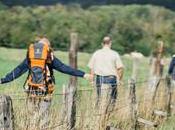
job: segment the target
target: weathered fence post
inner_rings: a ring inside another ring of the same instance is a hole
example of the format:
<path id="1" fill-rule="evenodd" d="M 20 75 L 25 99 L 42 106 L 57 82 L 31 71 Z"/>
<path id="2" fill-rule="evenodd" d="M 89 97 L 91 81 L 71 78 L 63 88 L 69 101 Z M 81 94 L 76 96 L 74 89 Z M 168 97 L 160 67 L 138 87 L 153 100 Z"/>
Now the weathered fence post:
<path id="1" fill-rule="evenodd" d="M 155 69 L 155 75 L 162 77 L 160 76 L 162 76 L 162 72 L 160 72 L 164 70 L 161 70 L 161 67 L 162 63 L 161 62 L 163 55 L 164 44 L 163 41 L 158 41 L 158 46 L 156 51 L 157 55 L 156 53 L 157 57 L 156 55 Z"/>
<path id="2" fill-rule="evenodd" d="M 68 130 L 70 130 L 74 129 L 76 120 L 76 94 L 77 78 L 72 76 L 70 77 L 69 86 L 68 103 L 69 104 L 68 111 Z M 69 63 L 72 68 L 77 68 L 77 59 L 78 43 L 78 34 L 76 33 L 71 33 L 70 37 L 71 39 L 71 43 L 69 53 Z"/>
<path id="3" fill-rule="evenodd" d="M 156 96 L 160 82 L 161 82 L 161 81 L 160 77 L 159 80 L 158 78 L 155 85 L 155 89 L 152 96 L 152 105 L 154 105 Z"/>
<path id="4" fill-rule="evenodd" d="M 0 95 L 0 130 L 14 130 L 14 117 L 13 113 L 12 98 L 11 100 L 10 96 L 2 95 Z"/>
<path id="5" fill-rule="evenodd" d="M 166 108 L 167 112 L 167 116 L 171 116 L 171 107 L 172 93 L 171 82 L 169 77 L 167 75 L 166 80 L 166 82 L 167 86 L 166 84 L 167 88 L 166 87 L 167 91 L 166 93 L 167 95 L 166 94 L 167 100 Z"/>
<path id="6" fill-rule="evenodd" d="M 158 88 L 161 81 L 162 73 L 163 72 L 160 72 L 164 70 L 161 70 L 161 62 L 163 54 L 163 49 L 164 45 L 162 41 L 159 41 L 159 45 L 156 51 L 156 58 L 153 63 L 155 67 L 154 68 L 153 72 L 154 72 L 152 77 L 155 78 L 152 80 L 155 80 L 153 86 L 152 85 L 153 89 L 152 104 L 154 104 L 155 99 Z"/>
<path id="7" fill-rule="evenodd" d="M 68 92 L 67 86 L 63 85 L 62 88 L 62 102 L 63 104 L 61 110 L 61 123 L 64 124 L 63 126 L 67 127 L 67 122 L 68 124 L 67 120 L 68 122 L 67 118 L 66 114 L 67 114 L 68 105 L 67 98 L 68 93 L 67 90 Z"/>
<path id="8" fill-rule="evenodd" d="M 130 112 L 132 125 L 131 128 L 133 130 L 137 130 L 137 115 L 136 100 L 136 90 L 135 86 L 136 88 L 135 84 L 135 80 L 131 79 L 130 82 L 130 91 L 129 95 L 130 101 Z"/>
<path id="9" fill-rule="evenodd" d="M 150 93 L 150 89 L 155 95 L 157 93 L 154 93 L 158 86 L 160 82 L 159 83 L 161 76 L 162 78 L 163 70 L 163 63 L 162 65 L 163 58 L 162 60 L 163 55 L 163 51 L 164 45 L 162 41 L 159 41 L 157 47 L 158 48 L 155 48 L 154 52 L 153 52 L 150 64 L 152 66 L 150 70 L 151 70 L 149 82 L 149 91 Z"/>

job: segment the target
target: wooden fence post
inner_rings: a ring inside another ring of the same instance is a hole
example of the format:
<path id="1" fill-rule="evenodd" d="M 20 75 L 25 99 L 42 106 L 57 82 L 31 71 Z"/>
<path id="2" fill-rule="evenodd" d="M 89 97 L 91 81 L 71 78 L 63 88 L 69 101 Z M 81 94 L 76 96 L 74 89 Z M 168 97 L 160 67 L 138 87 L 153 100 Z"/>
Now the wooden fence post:
<path id="1" fill-rule="evenodd" d="M 167 111 L 167 116 L 171 116 L 171 107 L 172 93 L 171 82 L 169 77 L 167 75 L 166 80 L 166 85 L 167 83 L 166 87 L 167 86 L 166 90 L 167 90 L 166 94 L 168 95 L 166 95 L 167 99 L 166 109 Z"/>
<path id="2" fill-rule="evenodd" d="M 70 130 L 74 129 L 76 121 L 76 94 L 77 78 L 72 76 L 70 77 L 69 86 L 68 103 L 69 104 L 68 109 L 68 130 Z M 78 34 L 76 33 L 71 33 L 70 37 L 71 39 L 71 43 L 69 53 L 69 63 L 71 67 L 77 69 L 77 59 L 78 43 Z"/>
<path id="3" fill-rule="evenodd" d="M 154 105 L 156 96 L 158 89 L 159 86 L 161 81 L 161 80 L 160 76 L 157 80 L 156 78 L 155 89 L 152 96 L 152 107 Z"/>
<path id="4" fill-rule="evenodd" d="M 155 48 L 154 52 L 154 56 L 152 56 L 152 59 L 150 64 L 152 64 L 151 71 L 151 73 L 150 78 L 151 78 L 149 82 L 149 86 L 150 90 L 149 91 L 151 92 L 152 104 L 153 106 L 154 104 L 154 103 L 156 96 L 159 85 L 161 81 L 162 73 L 163 69 L 162 71 L 162 62 L 161 64 L 163 54 L 163 50 L 164 46 L 162 41 L 159 41 L 158 44 L 157 48 Z"/>
<path id="5" fill-rule="evenodd" d="M 63 85 L 62 90 L 62 102 L 63 104 L 61 110 L 61 122 L 65 128 L 66 127 L 67 127 L 68 122 L 66 121 L 68 121 L 67 116 L 68 103 L 67 99 L 68 91 L 67 93 L 68 89 L 67 86 Z M 62 129 L 64 129 L 63 127 Z"/>
<path id="6" fill-rule="evenodd" d="M 130 112 L 132 125 L 131 128 L 133 130 L 137 130 L 137 115 L 136 100 L 136 90 L 135 86 L 136 88 L 135 84 L 135 80 L 131 79 L 130 82 L 130 91 L 129 95 L 130 101 Z"/>
<path id="7" fill-rule="evenodd" d="M 155 92 L 160 82 L 160 78 L 162 77 L 163 71 L 163 63 L 162 65 L 163 58 L 162 60 L 163 52 L 164 45 L 163 41 L 159 41 L 158 44 L 157 48 L 155 48 L 155 50 L 153 52 L 150 64 L 152 66 L 150 70 L 151 70 L 149 85 L 149 89 L 155 94 L 156 94 Z M 154 98 L 154 95 L 153 96 Z"/>
<path id="8" fill-rule="evenodd" d="M 163 41 L 158 41 L 158 45 L 154 53 L 155 53 L 155 57 L 156 59 L 154 63 L 153 63 L 155 66 L 154 71 L 154 75 L 160 77 L 162 76 L 161 71 L 161 65 L 162 65 L 161 61 L 163 56 L 163 50 L 164 52 L 163 48 L 164 50 L 164 45 Z"/>
<path id="9" fill-rule="evenodd" d="M 13 113 L 12 98 L 11 100 L 10 96 L 2 95 L 0 95 L 0 130 L 14 130 L 14 117 Z"/>

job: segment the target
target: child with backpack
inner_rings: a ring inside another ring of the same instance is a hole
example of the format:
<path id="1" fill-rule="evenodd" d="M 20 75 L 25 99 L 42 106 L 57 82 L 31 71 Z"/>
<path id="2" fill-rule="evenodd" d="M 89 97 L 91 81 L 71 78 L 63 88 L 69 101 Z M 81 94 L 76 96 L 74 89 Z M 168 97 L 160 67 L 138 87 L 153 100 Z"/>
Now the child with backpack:
<path id="1" fill-rule="evenodd" d="M 83 71 L 74 69 L 69 66 L 62 63 L 59 59 L 54 56 L 53 51 L 51 48 L 49 40 L 45 37 L 43 37 L 39 39 L 35 43 L 30 45 L 26 57 L 21 64 L 17 66 L 14 70 L 9 73 L 3 78 L 0 79 L 0 84 L 2 84 L 10 82 L 24 74 L 24 73 L 28 71 L 28 76 L 24 85 L 25 90 L 27 93 L 27 107 L 29 115 L 28 119 L 29 121 L 28 125 L 29 129 L 36 129 L 36 127 L 38 127 L 37 129 L 43 129 L 47 127 L 49 122 L 48 116 L 49 110 L 51 104 L 52 94 L 54 90 L 54 85 L 55 81 L 53 69 L 63 73 L 70 75 L 79 77 L 83 77 L 87 79 L 91 79 L 89 74 L 85 74 Z M 26 85 L 27 83 L 27 88 L 25 87 Z"/>

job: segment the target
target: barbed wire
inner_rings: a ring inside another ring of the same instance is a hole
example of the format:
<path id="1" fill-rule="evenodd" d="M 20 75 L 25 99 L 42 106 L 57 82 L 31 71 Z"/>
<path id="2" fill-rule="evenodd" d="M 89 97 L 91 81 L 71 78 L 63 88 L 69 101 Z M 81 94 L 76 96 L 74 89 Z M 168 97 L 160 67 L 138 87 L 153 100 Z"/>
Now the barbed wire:
<path id="1" fill-rule="evenodd" d="M 160 79 L 160 82 L 162 80 L 166 80 L 166 77 L 164 77 L 162 78 L 154 79 L 150 80 L 149 79 L 141 81 L 137 81 L 133 84 L 137 85 L 149 82 L 155 81 L 156 79 L 157 83 Z M 32 92 L 30 93 L 35 92 L 41 92 L 41 90 L 26 90 L 28 91 L 25 90 L 21 91 L 9 93 L 6 93 L 11 95 L 14 96 L 21 93 L 22 92 Z M 94 90 L 98 84 L 93 84 L 92 87 L 94 88 L 84 89 L 78 89 L 75 91 L 80 92 L 81 92 L 84 91 L 82 92 L 87 91 L 94 91 Z M 130 83 L 129 84 L 129 80 L 125 80 L 122 85 L 118 84 L 120 85 L 114 84 L 104 84 L 107 86 L 115 85 L 118 86 L 125 86 L 126 87 L 127 86 L 128 87 Z M 61 95 L 59 96 L 63 95 L 67 95 L 71 93 L 72 92 L 68 92 L 64 93 L 54 93 L 53 96 L 54 96 Z M 113 89 L 111 88 L 113 87 L 108 87 L 110 88 L 101 88 L 101 90 Z"/>
<path id="2" fill-rule="evenodd" d="M 119 107 L 110 111 L 106 111 L 108 112 L 111 112 L 118 111 L 129 106 L 129 104 L 125 104 L 125 105 Z M 93 114 L 92 116 L 99 116 L 106 115 L 106 113 L 101 113 L 97 114 Z M 79 115 L 75 116 L 78 117 L 82 117 Z M 90 117 L 89 114 L 88 116 L 84 116 L 86 117 Z M 104 108 L 104 110 L 105 110 L 105 109 Z"/>
<path id="3" fill-rule="evenodd" d="M 116 103 L 118 103 L 118 105 L 120 104 L 120 105 L 121 106 L 116 107 L 116 108 L 110 111 L 106 111 L 111 113 L 116 112 L 129 107 L 130 105 L 131 104 L 126 104 L 127 103 L 125 102 L 126 103 L 123 105 L 121 105 L 120 103 L 125 103 L 123 102 L 126 101 L 129 101 L 130 99 L 126 97 L 122 98 L 120 98 L 116 100 Z M 27 99 L 27 96 L 25 94 L 22 96 L 18 96 L 22 93 L 11 93 L 10 95 L 12 96 L 12 100 L 18 100 L 16 101 L 25 100 Z M 136 86 L 142 84 L 154 81 L 159 82 L 164 81 L 167 79 L 165 78 L 161 78 L 157 79 L 149 80 L 137 81 L 134 83 Z M 82 100 L 80 98 L 76 98 L 72 100 L 67 100 L 64 102 L 56 103 L 59 105 L 64 105 L 68 104 L 72 102 L 77 102 Z M 83 89 L 77 89 L 77 92 L 89 92 L 96 91 L 95 86 L 97 85 L 94 85 L 93 88 Z M 47 129 L 53 129 L 61 126 L 62 125 L 63 125 L 67 122 L 61 122 L 63 123 L 58 123 L 48 127 L 45 128 Z M 56 96 L 66 96 L 70 94 L 72 94 L 72 92 L 66 92 L 62 93 L 53 93 L 53 97 Z M 146 101 L 143 97 L 143 99 L 139 99 L 137 102 L 137 104 L 139 104 L 152 101 L 151 97 L 150 99 L 146 99 Z M 107 87 L 103 88 L 102 86 L 101 91 L 105 91 L 113 89 L 111 87 Z M 122 84 L 122 86 L 125 86 L 126 88 L 130 85 L 129 79 L 128 81 Z M 158 100 L 159 98 L 166 97 L 166 95 L 156 95 L 156 99 Z M 102 113 L 96 114 L 96 113 L 91 116 L 99 116 L 107 114 L 108 113 Z M 163 93 L 166 91 L 160 90 L 159 89 L 159 94 L 162 93 Z M 94 104 L 90 106 L 93 106 L 88 108 L 88 109 L 92 109 L 94 108 Z M 94 98 L 92 93 L 91 100 L 94 99 L 96 99 L 95 95 Z M 144 96 L 147 96 L 151 94 L 149 92 L 148 94 L 144 94 Z M 76 115 L 77 118 L 81 117 L 81 115 Z M 106 86 L 110 86 L 112 84 L 106 84 Z M 1 104 L 5 102 L 0 102 L 0 104 Z M 85 118 L 88 117 L 90 116 L 85 116 Z M 21 91 L 19 92 L 23 92 L 25 91 Z M 126 86 L 127 84 L 127 87 Z"/>
<path id="4" fill-rule="evenodd" d="M 53 94 L 53 96 L 62 95 L 60 96 L 65 96 L 70 94 L 72 92 L 67 92 L 65 93 L 57 93 Z M 27 99 L 26 96 L 23 96 L 19 97 L 18 95 L 18 98 L 12 98 L 12 100 L 26 100 Z M 81 89 L 76 91 L 80 92 L 91 91 L 94 91 L 94 89 Z M 113 88 L 109 87 L 107 88 L 102 88 L 101 91 L 105 90 L 109 90 Z M 148 80 L 144 81 L 140 81 L 135 83 L 136 84 L 140 83 L 144 83 L 148 81 Z M 14 96 L 17 96 L 13 94 L 12 96 L 16 97 Z M 59 103 L 62 104 L 66 104 L 64 103 Z M 162 80 L 164 79 L 166 78 L 162 78 Z M 73 101 L 69 101 L 67 102 L 71 102 Z M 161 80 L 161 79 L 160 78 L 160 80 Z M 162 92 L 163 94 L 163 91 Z M 148 93 L 148 95 L 149 95 L 149 94 Z M 124 100 L 125 100 L 125 99 L 124 98 Z"/>

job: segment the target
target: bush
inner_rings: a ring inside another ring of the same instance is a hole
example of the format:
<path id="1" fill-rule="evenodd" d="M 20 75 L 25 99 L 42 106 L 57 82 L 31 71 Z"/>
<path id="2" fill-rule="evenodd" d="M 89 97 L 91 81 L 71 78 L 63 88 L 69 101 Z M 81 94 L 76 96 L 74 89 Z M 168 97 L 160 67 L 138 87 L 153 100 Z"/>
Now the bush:
<path id="1" fill-rule="evenodd" d="M 175 52 L 175 48 L 172 48 L 173 44 L 175 41 L 175 13 L 169 10 L 159 7 L 146 5 L 146 6 L 133 5 L 127 6 L 94 6 L 87 9 L 82 9 L 79 5 L 75 4 L 64 6 L 59 4 L 54 6 L 48 6 L 22 7 L 18 6 L 7 9 L 1 9 L 0 5 L 0 46 L 12 47 L 19 48 L 23 48 L 27 47 L 29 43 L 33 42 L 34 37 L 39 34 L 40 35 L 42 34 L 47 36 L 51 41 L 54 48 L 61 50 L 68 50 L 70 40 L 69 40 L 71 32 L 78 32 L 80 40 L 79 39 L 79 44 L 80 51 L 92 52 L 97 49 L 101 47 L 101 41 L 105 35 L 110 35 L 113 40 L 113 48 L 121 53 L 128 53 L 135 50 L 140 51 L 146 55 L 150 54 L 152 47 L 156 44 L 159 39 L 165 41 L 166 50 L 168 50 L 167 54 Z"/>

